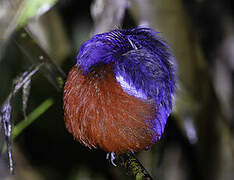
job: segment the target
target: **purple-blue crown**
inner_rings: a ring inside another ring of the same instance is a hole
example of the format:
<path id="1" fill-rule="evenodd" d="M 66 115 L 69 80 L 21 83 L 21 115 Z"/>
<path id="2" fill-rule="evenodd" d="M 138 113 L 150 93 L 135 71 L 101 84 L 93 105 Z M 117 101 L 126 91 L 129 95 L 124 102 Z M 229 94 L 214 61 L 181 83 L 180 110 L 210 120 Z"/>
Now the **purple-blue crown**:
<path id="1" fill-rule="evenodd" d="M 77 59 L 77 64 L 85 73 L 90 71 L 94 67 L 101 65 L 112 63 L 114 64 L 114 72 L 117 80 L 120 84 L 125 92 L 138 98 L 152 100 L 155 104 L 157 108 L 157 118 L 155 122 L 155 131 L 163 133 L 167 118 L 172 111 L 173 97 L 175 93 L 176 71 L 176 63 L 174 57 L 166 43 L 160 39 L 156 32 L 149 28 L 133 28 L 135 29 L 119 30 L 114 30 L 107 33 L 99 34 L 82 44 Z"/>

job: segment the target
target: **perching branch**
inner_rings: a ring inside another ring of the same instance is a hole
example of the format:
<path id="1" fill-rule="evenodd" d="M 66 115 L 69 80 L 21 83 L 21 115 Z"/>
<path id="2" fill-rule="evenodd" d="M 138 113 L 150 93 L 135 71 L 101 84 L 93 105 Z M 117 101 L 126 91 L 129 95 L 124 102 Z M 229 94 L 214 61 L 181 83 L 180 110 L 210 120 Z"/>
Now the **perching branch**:
<path id="1" fill-rule="evenodd" d="M 120 155 L 116 156 L 116 160 L 115 160 L 117 165 L 127 170 L 129 174 L 135 177 L 136 179 L 137 180 L 151 180 L 153 179 L 141 163 L 140 163 L 132 152 L 127 152 L 127 153 Z"/>

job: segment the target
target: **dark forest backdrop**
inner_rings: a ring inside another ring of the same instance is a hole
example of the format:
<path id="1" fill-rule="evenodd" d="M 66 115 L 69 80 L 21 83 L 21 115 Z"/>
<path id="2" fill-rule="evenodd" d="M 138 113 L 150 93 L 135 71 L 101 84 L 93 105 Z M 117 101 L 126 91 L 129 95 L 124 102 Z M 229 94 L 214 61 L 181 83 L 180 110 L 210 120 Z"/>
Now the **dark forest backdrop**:
<path id="1" fill-rule="evenodd" d="M 140 26 L 150 27 L 160 32 L 163 37 L 169 42 L 175 54 L 178 65 L 178 91 L 173 114 L 169 117 L 164 136 L 160 142 L 153 146 L 151 150 L 138 153 L 137 157 L 155 179 L 164 180 L 234 180 L 234 39 L 234 32 L 233 5 L 230 0 L 98 0 L 40 0 L 0 0 L 0 107 L 2 108 L 12 90 L 13 85 L 20 82 L 19 77 L 33 65 L 37 65 L 44 62 L 45 54 L 40 54 L 42 49 L 58 67 L 52 63 L 41 68 L 23 86 L 23 93 L 20 91 L 12 96 L 12 109 L 11 120 L 13 128 L 23 122 L 26 114 L 33 122 L 27 127 L 23 128 L 13 140 L 12 147 L 15 169 L 15 176 L 9 175 L 7 153 L 3 149 L 0 157 L 0 179 L 34 180 L 55 179 L 67 179 L 71 180 L 80 179 L 96 179 L 100 180 L 109 179 L 131 179 L 125 171 L 108 163 L 105 152 L 98 150 L 91 151 L 74 140 L 65 128 L 63 119 L 62 98 L 62 93 L 59 89 L 63 82 L 62 78 L 76 62 L 76 57 L 81 43 L 88 39 L 94 34 L 107 31 L 116 28 L 126 28 Z M 29 33 L 36 43 L 32 44 L 24 40 L 25 32 Z M 0 150 L 4 145 L 5 141 L 4 132 L 2 126 L 0 138 Z M 0 125 L 3 126 L 3 117 L 0 113 Z"/>

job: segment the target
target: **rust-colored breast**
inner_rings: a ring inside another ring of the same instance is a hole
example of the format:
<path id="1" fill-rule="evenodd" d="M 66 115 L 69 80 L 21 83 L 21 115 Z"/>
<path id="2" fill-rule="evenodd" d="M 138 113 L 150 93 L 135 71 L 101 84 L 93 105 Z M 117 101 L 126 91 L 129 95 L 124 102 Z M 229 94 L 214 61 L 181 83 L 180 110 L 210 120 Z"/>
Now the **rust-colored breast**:
<path id="1" fill-rule="evenodd" d="M 64 89 L 64 109 L 65 121 L 68 131 L 72 133 L 75 138 L 82 143 L 90 148 L 94 147 L 98 147 L 108 152 L 123 153 L 129 150 L 137 151 L 148 148 L 154 143 L 152 139 L 156 136 L 154 130 L 153 132 L 151 123 L 156 117 L 156 109 L 154 105 L 149 102 L 145 102 L 141 100 L 129 95 L 123 91 L 120 85 L 116 81 L 111 65 L 107 65 L 92 72 L 84 74 L 77 66 L 74 66 L 69 73 Z"/>

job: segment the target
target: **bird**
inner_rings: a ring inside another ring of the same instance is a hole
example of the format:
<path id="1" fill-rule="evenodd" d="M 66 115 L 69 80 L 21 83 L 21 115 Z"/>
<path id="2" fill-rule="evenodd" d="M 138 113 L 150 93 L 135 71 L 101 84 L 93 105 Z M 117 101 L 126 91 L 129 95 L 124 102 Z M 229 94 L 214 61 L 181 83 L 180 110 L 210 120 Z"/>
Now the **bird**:
<path id="1" fill-rule="evenodd" d="M 171 49 L 166 41 L 159 36 L 159 33 L 150 28 L 138 27 L 127 29 L 117 29 L 96 35 L 81 45 L 77 58 L 77 62 L 70 70 L 64 87 L 63 98 L 64 119 L 67 130 L 73 135 L 74 139 L 91 149 L 95 148 L 99 148 L 107 152 L 112 152 L 118 154 L 126 153 L 127 151 L 136 152 L 149 149 L 159 141 L 164 131 L 168 116 L 171 114 L 174 103 L 174 99 L 176 91 L 177 73 L 176 61 Z"/>

